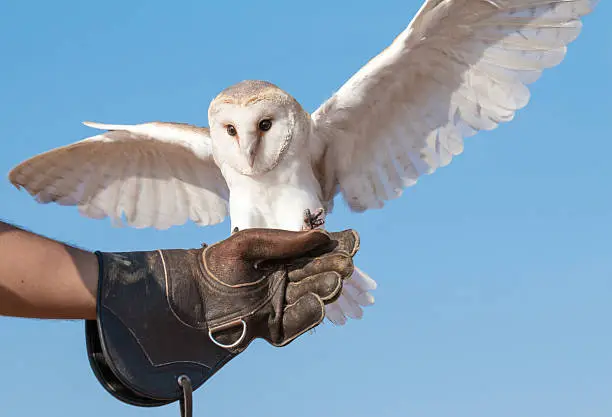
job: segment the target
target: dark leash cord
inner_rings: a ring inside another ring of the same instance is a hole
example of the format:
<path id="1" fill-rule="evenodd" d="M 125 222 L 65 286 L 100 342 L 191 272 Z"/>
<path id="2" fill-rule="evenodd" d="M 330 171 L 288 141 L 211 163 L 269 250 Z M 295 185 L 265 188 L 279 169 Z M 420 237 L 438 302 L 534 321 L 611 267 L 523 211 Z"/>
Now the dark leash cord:
<path id="1" fill-rule="evenodd" d="M 181 417 L 192 417 L 192 411 L 193 407 L 192 394 L 193 391 L 190 378 L 185 375 L 181 375 L 178 379 L 178 383 L 182 390 L 183 394 L 179 401 Z"/>

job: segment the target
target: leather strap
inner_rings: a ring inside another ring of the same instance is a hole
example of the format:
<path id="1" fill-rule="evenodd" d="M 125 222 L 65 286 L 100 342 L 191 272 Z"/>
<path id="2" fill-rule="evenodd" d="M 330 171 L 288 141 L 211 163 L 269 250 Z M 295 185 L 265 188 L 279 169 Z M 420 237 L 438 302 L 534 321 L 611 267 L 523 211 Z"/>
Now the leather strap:
<path id="1" fill-rule="evenodd" d="M 183 395 L 180 400 L 180 405 L 181 417 L 192 417 L 192 388 L 190 379 L 185 375 L 179 376 L 178 382 L 183 390 Z"/>

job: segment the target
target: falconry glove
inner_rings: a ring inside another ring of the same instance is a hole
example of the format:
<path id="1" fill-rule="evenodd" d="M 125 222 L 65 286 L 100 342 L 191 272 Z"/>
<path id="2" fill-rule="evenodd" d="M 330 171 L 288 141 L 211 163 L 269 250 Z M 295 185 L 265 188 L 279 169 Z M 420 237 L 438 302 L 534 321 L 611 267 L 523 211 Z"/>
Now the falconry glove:
<path id="1" fill-rule="evenodd" d="M 174 249 L 138 252 L 109 253 L 97 252 L 100 267 L 97 300 L 97 320 L 86 321 L 86 337 L 89 360 L 96 377 L 106 390 L 121 401 L 138 406 L 160 406 L 179 400 L 182 416 L 190 416 L 192 408 L 191 393 L 258 337 L 275 346 L 284 346 L 323 321 L 325 304 L 335 301 L 340 294 L 343 280 L 349 278 L 353 270 L 352 258 L 359 248 L 359 236 L 352 230 L 334 233 L 317 230 L 302 232 L 266 229 L 249 229 L 232 234 L 227 240 L 197 249 Z"/>

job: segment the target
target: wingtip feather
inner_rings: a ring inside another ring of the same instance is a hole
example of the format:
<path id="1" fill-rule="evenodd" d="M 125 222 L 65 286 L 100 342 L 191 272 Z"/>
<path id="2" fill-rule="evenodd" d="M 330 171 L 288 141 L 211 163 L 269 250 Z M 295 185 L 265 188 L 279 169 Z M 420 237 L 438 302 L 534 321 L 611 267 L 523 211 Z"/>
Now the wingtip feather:
<path id="1" fill-rule="evenodd" d="M 83 125 L 96 129 L 103 130 L 111 131 L 114 130 L 127 130 L 128 126 L 126 125 L 109 124 L 97 122 L 87 121 L 82 121 Z"/>
<path id="2" fill-rule="evenodd" d="M 16 180 L 21 170 L 20 168 L 22 167 L 25 162 L 22 162 L 9 171 L 7 177 L 9 181 L 13 186 L 19 190 L 23 189 L 23 184 L 22 184 Z"/>
<path id="3" fill-rule="evenodd" d="M 97 122 L 87 121 L 83 121 L 82 124 L 89 127 L 100 129 L 103 124 Z"/>

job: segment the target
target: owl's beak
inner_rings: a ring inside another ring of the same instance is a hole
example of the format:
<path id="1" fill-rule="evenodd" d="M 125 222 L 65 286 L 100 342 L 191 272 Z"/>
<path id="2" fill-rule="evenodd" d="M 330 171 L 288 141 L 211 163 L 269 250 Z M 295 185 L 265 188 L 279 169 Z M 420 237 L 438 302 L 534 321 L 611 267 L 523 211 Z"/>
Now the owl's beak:
<path id="1" fill-rule="evenodd" d="M 253 167 L 258 148 L 260 143 L 260 139 L 258 137 L 257 139 L 251 142 L 245 149 L 248 163 L 251 168 Z"/>

